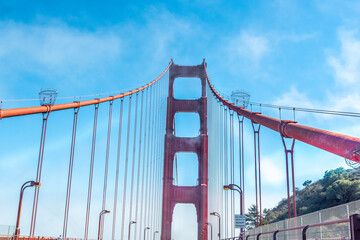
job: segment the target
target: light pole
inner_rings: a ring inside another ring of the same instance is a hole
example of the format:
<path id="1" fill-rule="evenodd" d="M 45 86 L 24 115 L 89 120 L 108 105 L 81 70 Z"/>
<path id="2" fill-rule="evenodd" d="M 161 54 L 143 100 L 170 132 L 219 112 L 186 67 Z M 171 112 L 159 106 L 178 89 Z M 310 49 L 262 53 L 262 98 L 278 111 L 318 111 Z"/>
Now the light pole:
<path id="1" fill-rule="evenodd" d="M 211 240 L 212 240 L 213 234 L 212 228 L 212 224 L 208 222 L 205 224 L 211 227 L 210 228 Z"/>
<path id="2" fill-rule="evenodd" d="M 20 234 L 20 227 L 19 229 L 20 221 L 21 211 L 22 207 L 23 195 L 25 189 L 29 187 L 40 187 L 41 185 L 41 183 L 40 182 L 30 181 L 26 181 L 22 186 L 20 191 L 20 195 L 18 209 L 16 225 L 15 232 L 15 240 L 17 240 Z"/>
<path id="3" fill-rule="evenodd" d="M 144 240 L 146 240 L 146 230 L 149 230 L 150 228 L 151 227 L 146 227 L 144 230 Z"/>
<path id="4" fill-rule="evenodd" d="M 158 233 L 159 233 L 159 231 L 155 231 L 153 235 L 153 240 L 155 240 L 155 234 Z"/>
<path id="5" fill-rule="evenodd" d="M 220 214 L 216 212 L 211 212 L 210 215 L 213 216 L 217 216 L 219 220 L 219 230 L 218 234 L 219 240 L 221 239 L 221 221 Z"/>
<path id="6" fill-rule="evenodd" d="M 131 230 L 131 226 L 132 224 L 136 224 L 136 221 L 130 221 L 129 223 L 129 227 L 128 240 L 130 240 Z"/>
<path id="7" fill-rule="evenodd" d="M 230 190 L 237 191 L 240 195 L 240 213 L 242 216 L 243 212 L 243 203 L 242 201 L 243 195 L 241 187 L 237 186 L 239 185 L 234 184 L 230 184 L 228 185 L 224 185 L 223 189 L 226 190 Z M 243 228 L 241 228 L 240 231 L 240 236 L 242 239 Z"/>
<path id="8" fill-rule="evenodd" d="M 107 210 L 102 210 L 99 215 L 99 220 L 98 235 L 98 240 L 100 240 L 101 226 L 101 220 L 103 215 L 111 212 Z"/>

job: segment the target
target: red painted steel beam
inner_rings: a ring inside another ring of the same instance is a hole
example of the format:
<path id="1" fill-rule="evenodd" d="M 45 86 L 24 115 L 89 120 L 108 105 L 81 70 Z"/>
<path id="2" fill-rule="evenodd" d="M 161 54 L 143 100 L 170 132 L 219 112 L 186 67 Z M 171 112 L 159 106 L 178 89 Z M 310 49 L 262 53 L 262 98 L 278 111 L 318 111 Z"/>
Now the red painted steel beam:
<path id="1" fill-rule="evenodd" d="M 360 138 L 358 138 L 341 134 L 310 127 L 294 123 L 288 122 L 262 115 L 262 114 L 249 111 L 241 107 L 239 107 L 227 101 L 218 94 L 212 85 L 210 81 L 207 73 L 205 61 L 204 60 L 205 72 L 209 86 L 217 99 L 230 109 L 236 112 L 240 115 L 255 122 L 282 134 L 287 137 L 296 139 L 303 142 L 316 147 L 332 153 L 342 157 L 346 157 L 350 160 L 359 162 L 359 156 L 351 153 L 360 146 Z"/>
<path id="2" fill-rule="evenodd" d="M 56 111 L 75 108 L 97 104 L 110 101 L 128 96 L 141 91 L 157 82 L 167 71 L 173 62 L 172 59 L 167 67 L 164 71 L 163 71 L 161 75 L 151 82 L 141 87 L 129 92 L 118 94 L 118 95 L 101 98 L 91 100 L 81 101 L 71 103 L 57 104 L 50 106 L 42 106 L 22 108 L 4 109 L 0 109 L 0 119 L 18 116 L 33 114 L 50 112 L 51 111 Z"/>

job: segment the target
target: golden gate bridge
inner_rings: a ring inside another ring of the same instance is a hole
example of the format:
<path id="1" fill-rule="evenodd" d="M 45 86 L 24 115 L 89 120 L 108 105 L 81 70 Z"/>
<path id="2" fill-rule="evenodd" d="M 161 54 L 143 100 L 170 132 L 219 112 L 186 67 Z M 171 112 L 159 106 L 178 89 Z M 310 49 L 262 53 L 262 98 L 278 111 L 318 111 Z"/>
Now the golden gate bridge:
<path id="1" fill-rule="evenodd" d="M 300 221 L 297 215 L 294 160 L 294 151 L 295 141 L 299 141 L 347 159 L 352 164 L 359 163 L 359 138 L 327 131 L 298 124 L 295 120 L 283 120 L 270 117 L 258 112 L 247 110 L 244 105 L 229 101 L 215 89 L 207 73 L 205 59 L 202 64 L 195 66 L 183 66 L 174 64 L 172 60 L 159 77 L 140 88 L 112 96 L 68 103 L 54 104 L 54 92 L 45 92 L 41 106 L 6 109 L 0 109 L 1 124 L 26 115 L 42 115 L 42 125 L 37 170 L 34 177 L 21 186 L 16 225 L 13 233 L 0 239 L 57 239 L 57 236 L 49 237 L 38 236 L 36 230 L 42 187 L 43 162 L 51 160 L 44 157 L 47 141 L 55 141 L 47 138 L 47 125 L 55 111 L 72 111 L 73 119 L 69 161 L 67 174 L 66 191 L 64 209 L 57 209 L 64 212 L 61 239 L 75 239 L 68 236 L 69 216 L 72 209 L 72 195 L 73 173 L 78 127 L 78 117 L 84 107 L 93 108 L 93 118 L 86 121 L 92 121 L 92 135 L 87 192 L 84 228 L 84 234 L 76 239 L 91 239 L 95 236 L 89 237 L 89 229 L 97 229 L 97 239 L 104 239 L 105 219 L 111 217 L 111 239 L 152 239 L 171 240 L 174 208 L 178 204 L 191 204 L 196 208 L 197 222 L 197 238 L 202 240 L 207 239 L 316 239 L 316 233 L 310 234 L 311 230 L 327 226 L 345 226 L 347 234 L 343 239 L 360 239 L 360 219 L 357 211 L 347 217 L 329 221 L 308 222 Z M 287 183 L 287 205 L 288 219 L 293 219 L 292 226 L 284 226 L 272 229 L 265 229 L 262 222 L 262 194 L 260 132 L 262 128 L 268 128 L 278 133 L 284 146 Z M 96 157 L 99 108 L 104 108 L 107 104 L 107 134 L 105 148 L 102 200 L 101 212 L 91 212 L 94 175 Z M 175 183 L 174 169 L 177 162 L 177 153 L 189 152 L 196 154 L 198 161 L 198 180 L 195 186 L 180 186 Z M 235 229 L 236 222 L 244 220 L 247 183 L 245 179 L 245 165 L 250 161 L 254 163 L 255 202 L 256 216 L 256 231 L 246 230 L 244 225 Z M 180 137 L 176 135 L 175 117 L 176 113 L 196 113 L 199 117 L 200 127 L 198 137 Z M 174 97 L 174 82 L 179 78 L 198 78 L 201 83 L 201 97 L 197 99 L 178 99 Z M 244 128 L 245 120 L 249 122 L 253 131 L 254 159 L 244 159 Z M 20 218 L 24 193 L 31 189 L 33 193 L 31 219 Z M 109 165 L 111 142 L 111 133 L 115 127 L 118 131 L 116 142 L 116 159 L 114 167 Z M 340 112 L 311 109 L 296 109 L 299 110 L 354 116 L 355 113 Z M 118 127 L 113 124 L 113 111 L 119 112 Z M 30 225 L 29 231 L 20 227 L 24 221 L 29 221 Z M 113 181 L 114 189 L 108 189 L 108 181 Z M 109 170 L 114 172 L 113 179 L 109 179 Z M 97 220 L 95 226 L 91 218 Z M 111 190 L 112 200 L 108 197 Z M 339 238 L 321 238 L 325 239 L 341 239 Z"/>

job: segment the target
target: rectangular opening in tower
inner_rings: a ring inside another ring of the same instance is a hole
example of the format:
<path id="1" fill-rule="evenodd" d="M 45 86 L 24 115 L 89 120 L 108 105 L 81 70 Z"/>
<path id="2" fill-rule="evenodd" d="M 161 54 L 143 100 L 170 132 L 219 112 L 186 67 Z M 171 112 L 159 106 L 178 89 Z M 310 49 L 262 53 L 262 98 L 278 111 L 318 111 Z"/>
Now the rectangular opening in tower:
<path id="1" fill-rule="evenodd" d="M 175 114 L 174 122 L 175 128 L 175 133 L 174 135 L 178 137 L 196 137 L 199 135 L 200 131 L 200 119 L 199 114 L 195 113 L 181 112 Z"/>
<path id="2" fill-rule="evenodd" d="M 190 100 L 197 99 L 201 98 L 202 94 L 202 90 L 201 81 L 199 78 L 184 78 L 180 77 L 182 78 L 176 78 L 174 82 L 174 98 L 177 99 L 185 99 Z"/>
<path id="3" fill-rule="evenodd" d="M 198 176 L 199 174 L 198 159 L 197 155 L 195 153 L 187 152 L 179 152 L 175 154 L 174 161 L 174 170 L 173 177 L 174 181 L 173 184 L 179 186 L 194 186 L 198 185 Z"/>
<path id="4" fill-rule="evenodd" d="M 172 229 L 171 237 L 172 239 L 181 240 L 193 240 L 197 239 L 197 234 L 198 228 L 196 208 L 193 204 L 176 204 L 174 210 L 173 214 Z"/>

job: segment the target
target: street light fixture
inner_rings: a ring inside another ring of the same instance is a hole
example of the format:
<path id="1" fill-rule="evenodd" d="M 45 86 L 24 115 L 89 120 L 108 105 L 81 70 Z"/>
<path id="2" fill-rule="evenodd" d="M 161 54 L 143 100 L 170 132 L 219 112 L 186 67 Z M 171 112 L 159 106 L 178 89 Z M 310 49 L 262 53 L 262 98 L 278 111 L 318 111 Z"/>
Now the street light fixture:
<path id="1" fill-rule="evenodd" d="M 243 201 L 242 203 L 243 193 L 241 187 L 237 186 L 239 185 L 234 184 L 230 184 L 228 185 L 224 185 L 223 188 L 225 190 L 231 190 L 239 192 L 240 196 L 240 213 L 242 216 L 243 212 Z M 240 237 L 242 237 L 243 229 L 242 227 L 240 230 Z"/>
<path id="2" fill-rule="evenodd" d="M 149 230 L 150 228 L 151 227 L 146 227 L 144 230 L 144 240 L 146 240 L 146 230 Z"/>
<path id="3" fill-rule="evenodd" d="M 231 190 L 239 192 L 240 196 L 240 214 L 243 214 L 242 199 L 242 190 L 238 185 L 234 184 L 230 184 L 228 185 L 224 185 L 223 189 L 226 190 Z"/>
<path id="4" fill-rule="evenodd" d="M 213 216 L 217 216 L 219 220 L 219 230 L 218 234 L 219 240 L 221 239 L 221 221 L 220 214 L 216 212 L 211 212 L 210 215 Z"/>
<path id="5" fill-rule="evenodd" d="M 20 191 L 20 195 L 18 208 L 17 219 L 16 223 L 15 234 L 14 232 L 15 238 L 13 239 L 17 240 L 20 234 L 20 227 L 19 229 L 20 221 L 21 211 L 22 207 L 23 195 L 25 189 L 29 187 L 40 187 L 41 185 L 41 183 L 40 182 L 30 181 L 26 181 L 22 186 Z"/>
<path id="6" fill-rule="evenodd" d="M 212 240 L 213 234 L 212 228 L 212 224 L 208 222 L 207 221 L 206 225 L 210 226 L 210 232 L 211 240 Z"/>
<path id="7" fill-rule="evenodd" d="M 153 235 L 153 240 L 155 240 L 155 234 L 158 233 L 159 233 L 159 231 L 155 231 Z"/>
<path id="8" fill-rule="evenodd" d="M 129 227 L 128 240 L 130 240 L 131 230 L 131 226 L 132 224 L 136 224 L 136 221 L 130 221 L 129 223 Z"/>
<path id="9" fill-rule="evenodd" d="M 101 226 L 101 220 L 103 215 L 111 212 L 108 210 L 102 210 L 99 215 L 99 220 L 98 235 L 98 240 L 100 240 Z"/>

